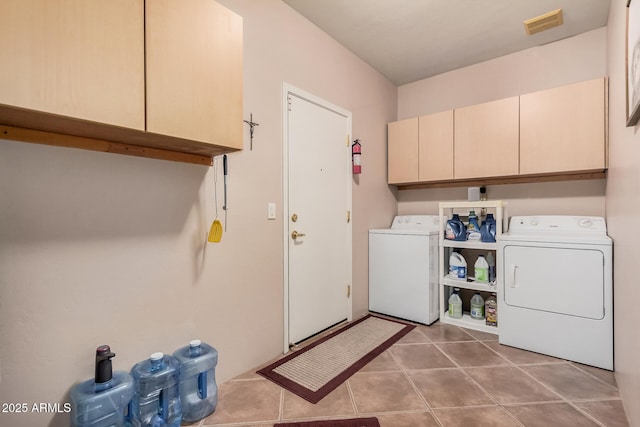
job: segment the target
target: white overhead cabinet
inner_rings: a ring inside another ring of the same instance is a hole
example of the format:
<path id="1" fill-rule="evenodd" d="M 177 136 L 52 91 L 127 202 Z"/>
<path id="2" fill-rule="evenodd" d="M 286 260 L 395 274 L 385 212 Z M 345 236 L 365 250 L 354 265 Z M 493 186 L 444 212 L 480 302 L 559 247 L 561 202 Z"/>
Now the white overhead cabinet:
<path id="1" fill-rule="evenodd" d="M 601 78 L 584 82 L 523 95 L 520 98 L 520 174 L 537 174 L 576 171 L 601 170 L 606 169 L 606 79 Z"/>
<path id="2" fill-rule="evenodd" d="M 242 18 L 213 0 L 155 0 L 151 1 L 131 0 L 89 1 L 83 0 L 5 0 L 0 15 L 0 53 L 5 60 L 0 68 L 0 126 L 7 139 L 44 143 L 211 165 L 211 156 L 242 148 L 243 48 Z"/>
<path id="3" fill-rule="evenodd" d="M 464 179 L 509 176 L 518 174 L 518 139 L 519 104 L 518 96 L 462 108 L 455 110 L 455 126 L 454 139 L 455 143 L 454 158 L 454 179 Z"/>
<path id="4" fill-rule="evenodd" d="M 0 51 L 4 61 L 0 69 L 0 104 L 130 128 L 144 130 L 144 2 L 137 0 L 85 1 L 75 0 L 3 0 L 0 16 Z"/>

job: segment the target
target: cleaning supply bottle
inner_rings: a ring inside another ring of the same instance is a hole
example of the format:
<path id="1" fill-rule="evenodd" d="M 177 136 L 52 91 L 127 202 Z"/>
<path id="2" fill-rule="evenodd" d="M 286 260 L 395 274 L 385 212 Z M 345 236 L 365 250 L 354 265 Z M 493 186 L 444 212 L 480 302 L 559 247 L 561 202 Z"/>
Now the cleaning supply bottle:
<path id="1" fill-rule="evenodd" d="M 489 283 L 489 277 L 488 273 L 489 267 L 487 261 L 483 255 L 479 255 L 474 265 L 474 278 L 476 282 L 481 283 Z"/>
<path id="2" fill-rule="evenodd" d="M 454 318 L 462 318 L 462 301 L 459 295 L 459 288 L 454 288 L 454 291 L 449 298 L 448 303 L 449 304 L 448 313 L 449 317 Z"/>
<path id="3" fill-rule="evenodd" d="M 76 385 L 70 390 L 71 408 L 71 427 L 99 427 L 122 426 L 128 425 L 128 416 L 130 412 L 130 404 L 134 393 L 132 377 L 126 372 L 122 371 L 113 372 L 111 359 L 116 356 L 107 344 L 96 349 L 94 378 Z"/>
<path id="4" fill-rule="evenodd" d="M 497 326 L 497 305 L 496 294 L 494 293 L 489 296 L 485 302 L 485 308 L 486 326 Z"/>
<path id="5" fill-rule="evenodd" d="M 496 272 L 495 260 L 492 252 L 488 252 L 486 259 L 488 266 L 488 277 L 489 283 L 494 283 L 496 278 L 495 274 Z"/>
<path id="6" fill-rule="evenodd" d="M 215 411 L 218 399 L 218 391 L 215 376 L 215 369 L 218 359 L 218 351 L 209 345 L 198 340 L 192 340 L 189 345 L 176 350 L 173 354 L 180 364 L 180 378 L 179 389 L 182 408 L 182 420 L 186 422 L 196 422 L 206 417 Z"/>
<path id="7" fill-rule="evenodd" d="M 182 419 L 182 411 L 179 393 L 179 379 L 180 367 L 179 363 L 174 357 L 160 353 L 153 353 L 150 358 L 134 365 L 131 372 L 134 382 L 134 394 L 132 402 L 132 426 L 137 427 L 179 427 Z"/>
<path id="8" fill-rule="evenodd" d="M 484 301 L 480 293 L 476 292 L 472 298 L 470 304 L 470 314 L 473 319 L 481 320 L 484 319 Z"/>
<path id="9" fill-rule="evenodd" d="M 468 220 L 467 235 L 467 240 L 474 240 L 478 241 L 481 240 L 480 228 L 477 217 L 474 210 L 471 210 L 469 214 Z"/>
<path id="10" fill-rule="evenodd" d="M 488 213 L 485 219 L 480 228 L 481 241 L 489 243 L 496 242 L 496 221 L 492 213 Z"/>
<path id="11" fill-rule="evenodd" d="M 452 240 L 461 241 L 465 241 L 467 237 L 466 234 L 466 228 L 463 222 L 459 217 L 459 215 L 454 213 L 451 219 L 447 221 L 445 229 L 445 239 Z"/>
<path id="12" fill-rule="evenodd" d="M 456 252 L 452 252 L 450 256 L 449 263 L 449 278 L 455 279 L 466 280 L 467 274 L 467 264 L 465 259 L 460 253 Z"/>

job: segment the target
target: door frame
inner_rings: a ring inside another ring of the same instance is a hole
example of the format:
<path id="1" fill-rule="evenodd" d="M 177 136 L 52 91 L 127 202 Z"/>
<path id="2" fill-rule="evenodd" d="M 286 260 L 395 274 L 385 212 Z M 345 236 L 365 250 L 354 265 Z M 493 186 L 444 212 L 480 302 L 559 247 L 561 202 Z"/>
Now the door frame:
<path id="1" fill-rule="evenodd" d="M 287 353 L 290 349 L 289 332 L 289 239 L 289 196 L 288 192 L 289 182 L 289 146 L 288 127 L 289 123 L 288 116 L 288 96 L 292 95 L 344 116 L 347 120 L 348 133 L 346 137 L 346 143 L 351 145 L 352 125 L 352 113 L 330 103 L 323 99 L 302 90 L 283 81 L 282 100 L 282 139 L 283 143 L 282 156 L 282 192 L 283 196 L 282 215 L 283 268 L 284 322 L 284 332 L 283 353 Z M 349 179 L 347 185 L 348 197 L 347 208 L 351 214 L 349 225 L 350 229 L 348 240 L 348 252 L 350 256 L 349 271 L 351 291 L 347 299 L 347 320 L 351 322 L 353 311 L 353 246 L 352 227 L 353 221 L 352 198 L 352 175 L 348 174 Z"/>

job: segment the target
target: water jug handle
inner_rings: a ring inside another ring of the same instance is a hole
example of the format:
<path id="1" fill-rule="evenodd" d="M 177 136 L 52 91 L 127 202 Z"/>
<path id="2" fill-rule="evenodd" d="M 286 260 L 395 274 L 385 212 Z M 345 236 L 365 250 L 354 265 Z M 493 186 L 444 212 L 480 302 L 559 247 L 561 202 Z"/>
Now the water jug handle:
<path id="1" fill-rule="evenodd" d="M 198 374 L 198 394 L 201 400 L 202 399 L 206 399 L 207 397 L 207 372 L 205 371 Z"/>

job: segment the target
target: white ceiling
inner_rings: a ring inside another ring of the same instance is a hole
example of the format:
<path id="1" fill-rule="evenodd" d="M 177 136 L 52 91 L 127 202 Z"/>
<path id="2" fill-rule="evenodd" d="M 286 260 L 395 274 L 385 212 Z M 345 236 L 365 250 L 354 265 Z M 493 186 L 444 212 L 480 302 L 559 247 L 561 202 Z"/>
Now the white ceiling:
<path id="1" fill-rule="evenodd" d="M 569 37 L 607 25 L 610 0 L 282 0 L 289 5 L 397 85 L 408 83 L 518 51 Z M 523 21 L 559 8 L 563 9 L 564 25 L 530 36 L 526 35 Z"/>

